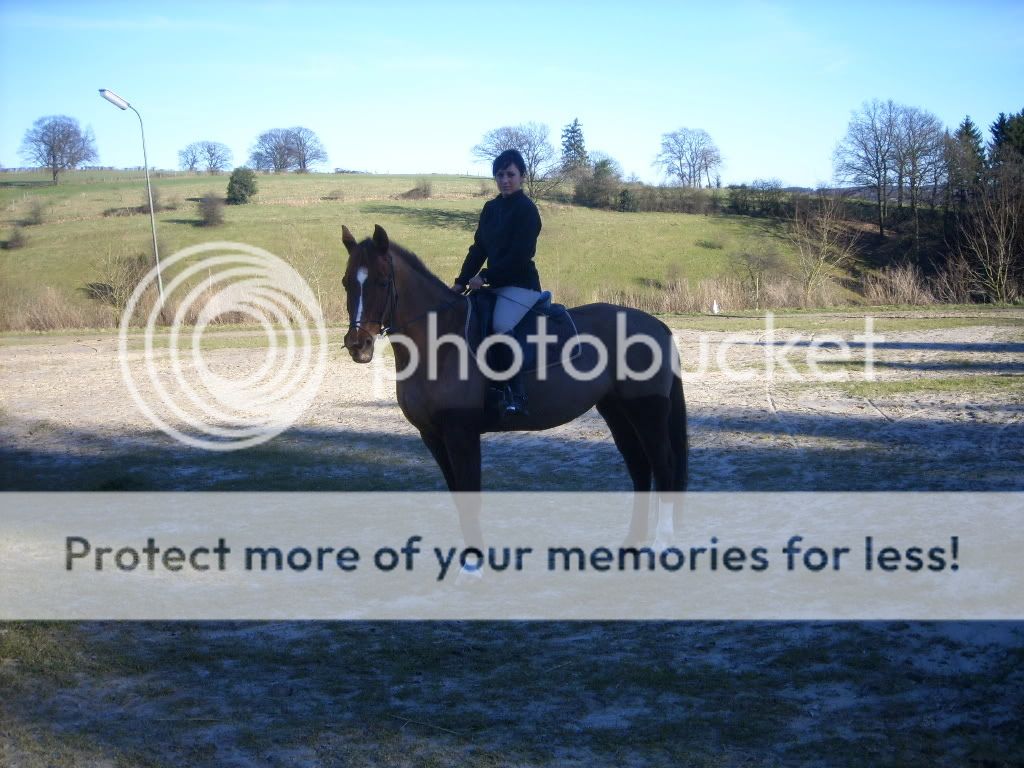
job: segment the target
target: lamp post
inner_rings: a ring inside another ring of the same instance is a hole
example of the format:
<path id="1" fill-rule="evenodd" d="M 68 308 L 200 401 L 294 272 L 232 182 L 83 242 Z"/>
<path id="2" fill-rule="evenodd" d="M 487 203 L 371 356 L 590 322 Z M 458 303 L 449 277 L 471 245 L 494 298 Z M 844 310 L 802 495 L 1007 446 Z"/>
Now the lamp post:
<path id="1" fill-rule="evenodd" d="M 146 149 L 143 123 L 141 116 L 135 108 L 128 102 L 109 89 L 98 89 L 102 97 L 122 110 L 131 109 L 139 118 L 144 158 L 144 165 L 149 203 L 149 208 L 151 220 L 152 236 L 160 300 L 161 311 L 164 307 L 164 295 L 156 233 L 155 214 L 153 203 L 152 191 L 148 169 L 148 159 Z"/>

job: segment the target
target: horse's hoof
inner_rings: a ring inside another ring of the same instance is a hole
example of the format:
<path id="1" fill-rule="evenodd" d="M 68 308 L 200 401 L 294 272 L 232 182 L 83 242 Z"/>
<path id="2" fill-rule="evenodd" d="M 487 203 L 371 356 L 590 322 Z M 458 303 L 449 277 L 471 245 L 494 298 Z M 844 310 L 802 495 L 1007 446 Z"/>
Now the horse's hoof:
<path id="1" fill-rule="evenodd" d="M 456 586 L 465 585 L 470 585 L 482 582 L 483 576 L 482 569 L 479 565 L 475 566 L 463 565 L 460 569 L 455 581 Z"/>
<path id="2" fill-rule="evenodd" d="M 650 545 L 652 550 L 657 553 L 661 553 L 672 547 L 672 541 L 670 537 L 658 535 Z"/>

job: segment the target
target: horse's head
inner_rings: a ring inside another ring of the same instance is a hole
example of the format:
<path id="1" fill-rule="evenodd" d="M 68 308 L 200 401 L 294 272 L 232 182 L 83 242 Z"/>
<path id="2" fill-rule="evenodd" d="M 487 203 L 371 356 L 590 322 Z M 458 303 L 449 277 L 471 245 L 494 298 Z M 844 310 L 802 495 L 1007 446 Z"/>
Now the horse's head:
<path id="1" fill-rule="evenodd" d="M 374 228 L 373 236 L 358 243 L 347 227 L 343 226 L 343 242 L 349 255 L 343 282 L 346 293 L 350 324 L 344 340 L 345 345 L 355 362 L 366 363 L 372 361 L 375 336 L 385 330 L 395 306 L 395 292 L 393 263 L 389 252 L 390 244 L 387 233 L 379 225 Z"/>

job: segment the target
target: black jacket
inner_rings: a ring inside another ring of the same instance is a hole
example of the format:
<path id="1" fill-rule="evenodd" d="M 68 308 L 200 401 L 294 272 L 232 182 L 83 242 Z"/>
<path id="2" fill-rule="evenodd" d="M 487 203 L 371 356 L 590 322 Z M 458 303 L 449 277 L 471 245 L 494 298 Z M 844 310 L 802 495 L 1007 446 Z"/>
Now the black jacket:
<path id="1" fill-rule="evenodd" d="M 537 240 L 542 226 L 538 211 L 534 203 L 521 190 L 506 198 L 499 196 L 487 202 L 483 207 L 475 236 L 456 282 L 464 286 L 479 272 L 486 282 L 494 288 L 516 286 L 540 291 L 540 280 L 534 261 Z M 488 267 L 480 271 L 486 260 Z"/>

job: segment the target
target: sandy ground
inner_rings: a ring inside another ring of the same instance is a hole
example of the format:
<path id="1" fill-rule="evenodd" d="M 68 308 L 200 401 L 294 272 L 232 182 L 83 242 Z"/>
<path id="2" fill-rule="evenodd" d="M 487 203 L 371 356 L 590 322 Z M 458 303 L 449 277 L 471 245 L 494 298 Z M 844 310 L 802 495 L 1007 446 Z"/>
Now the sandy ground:
<path id="1" fill-rule="evenodd" d="M 880 383 L 909 382 L 923 390 L 874 394 L 853 388 L 865 380 L 864 350 L 855 346 L 846 365 L 828 365 L 843 353 L 834 346 L 808 347 L 823 334 L 801 333 L 803 345 L 782 351 L 789 334 L 777 331 L 774 346 L 767 347 L 763 332 L 736 334 L 675 329 L 683 360 L 691 446 L 691 490 L 1021 490 L 1024 484 L 1020 461 L 1024 448 L 1024 385 L 1024 343 L 1020 327 L 997 324 L 885 333 L 875 352 L 874 374 Z M 259 449 L 223 456 L 186 447 L 156 430 L 132 403 L 117 363 L 115 337 L 95 335 L 34 339 L 28 344 L 13 338 L 1 351 L 0 389 L 2 393 L 3 487 L 76 489 L 354 489 L 441 490 L 442 480 L 416 432 L 397 409 L 383 366 L 356 366 L 343 352 L 334 333 L 326 377 L 318 397 L 290 430 Z M 485 436 L 485 489 L 545 490 L 550 488 L 629 489 L 629 482 L 602 420 L 593 410 L 573 423 L 542 433 Z M 263 362 L 263 348 L 223 348 L 206 353 L 212 368 L 226 376 L 240 376 Z M 961 377 L 967 385 L 962 391 L 927 390 L 927 381 L 946 381 Z M 816 358 L 822 370 L 840 381 L 819 381 L 807 367 Z M 766 350 L 778 354 L 771 380 L 766 372 Z M 170 377 L 167 352 L 157 352 L 162 377 Z M 132 351 L 133 370 L 142 375 L 141 351 Z M 724 340 L 729 342 L 725 371 L 718 362 Z M 850 342 L 858 332 L 842 331 L 839 336 Z M 153 403 L 152 387 L 143 385 L 143 394 Z"/>
<path id="2" fill-rule="evenodd" d="M 0 627 L 0 756 L 1 765 L 238 765 L 962 765 L 995 766 L 1023 764 L 1024 626 L 1014 623 L 888 623 L 472 624 L 102 624 Z M 787 356 L 802 378 L 764 375 L 766 335 L 746 332 L 725 359 L 751 379 L 737 382 L 714 364 L 699 372 L 702 347 L 713 360 L 728 332 L 688 330 L 675 321 L 684 361 L 693 490 L 1024 490 L 1024 314 L 1017 311 L 979 324 L 884 332 L 875 367 L 880 387 L 863 387 L 863 349 L 853 348 L 854 363 L 822 366 L 849 378 L 827 383 L 807 378 L 809 330 Z M 293 428 L 264 446 L 234 454 L 211 454 L 182 446 L 153 428 L 131 403 L 118 370 L 114 337 L 86 333 L 76 337 L 7 338 L 0 352 L 0 480 L 5 490 L 441 489 L 440 473 L 370 366 L 356 366 L 332 343 L 328 376 L 317 400 Z M 485 439 L 485 488 L 628 490 L 628 479 L 601 419 L 593 411 L 574 423 L 544 433 L 492 435 Z M 249 370 L 262 359 L 262 349 L 227 347 L 210 352 L 211 363 L 224 372 Z M 825 344 L 814 355 L 835 360 L 842 350 Z"/>

